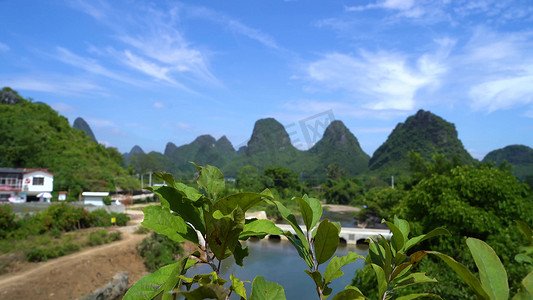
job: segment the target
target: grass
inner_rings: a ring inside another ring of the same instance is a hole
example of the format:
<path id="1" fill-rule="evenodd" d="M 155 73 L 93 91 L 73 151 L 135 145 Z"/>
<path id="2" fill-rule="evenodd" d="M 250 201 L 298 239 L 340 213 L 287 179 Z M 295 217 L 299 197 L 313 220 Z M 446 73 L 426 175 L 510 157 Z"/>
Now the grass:
<path id="1" fill-rule="evenodd" d="M 57 232 L 47 232 L 41 235 L 33 236 L 28 236 L 25 240 L 17 239 L 0 239 L 0 274 L 4 274 L 13 271 L 17 265 L 23 264 L 25 261 L 32 262 L 44 261 L 77 252 L 89 247 L 100 245 L 116 241 L 121 239 L 121 232 L 113 232 L 109 233 L 105 230 L 99 229 L 85 229 L 58 234 Z"/>

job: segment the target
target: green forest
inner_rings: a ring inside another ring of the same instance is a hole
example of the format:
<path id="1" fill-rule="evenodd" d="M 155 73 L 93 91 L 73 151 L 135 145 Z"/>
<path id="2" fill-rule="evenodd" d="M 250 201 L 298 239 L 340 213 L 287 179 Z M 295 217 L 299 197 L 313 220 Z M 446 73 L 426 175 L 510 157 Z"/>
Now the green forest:
<path id="1" fill-rule="evenodd" d="M 136 189 L 141 186 L 136 179 L 126 171 L 122 154 L 115 148 L 103 146 L 89 137 L 82 131 L 73 128 L 65 117 L 61 116 L 46 104 L 28 99 L 24 99 L 15 91 L 5 87 L 2 91 L 2 104 L 0 104 L 0 145 L 0 166 L 7 168 L 42 168 L 47 169 L 54 174 L 54 191 L 67 191 L 70 198 L 75 200 L 82 191 L 95 190 Z"/>

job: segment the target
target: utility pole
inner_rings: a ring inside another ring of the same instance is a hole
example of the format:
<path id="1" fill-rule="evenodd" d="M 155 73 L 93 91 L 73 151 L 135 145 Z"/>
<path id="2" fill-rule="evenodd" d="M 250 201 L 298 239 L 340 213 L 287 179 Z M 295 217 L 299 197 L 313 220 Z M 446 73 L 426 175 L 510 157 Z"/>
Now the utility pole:
<path id="1" fill-rule="evenodd" d="M 391 184 L 393 190 L 394 188 L 394 176 L 391 176 Z"/>

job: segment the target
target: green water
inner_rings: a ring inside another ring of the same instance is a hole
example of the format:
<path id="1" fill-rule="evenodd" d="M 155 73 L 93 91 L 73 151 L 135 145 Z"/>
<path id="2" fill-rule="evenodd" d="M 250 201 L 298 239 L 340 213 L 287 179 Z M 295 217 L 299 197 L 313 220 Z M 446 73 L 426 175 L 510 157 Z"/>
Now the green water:
<path id="1" fill-rule="evenodd" d="M 222 266 L 222 276 L 228 280 L 231 273 L 243 281 L 253 281 L 254 277 L 258 275 L 264 276 L 267 281 L 277 282 L 284 287 L 287 299 L 318 299 L 312 279 L 304 272 L 308 267 L 298 255 L 297 252 L 288 241 L 276 241 L 264 239 L 262 240 L 248 241 L 244 243 L 249 247 L 250 255 L 244 259 L 244 268 L 237 266 L 231 258 L 224 262 Z M 342 290 L 346 285 L 350 284 L 356 270 L 363 267 L 363 260 L 360 259 L 355 262 L 346 266 L 342 269 L 345 275 L 340 278 L 334 280 L 331 286 L 333 290 L 333 295 Z M 340 245 L 335 255 L 338 256 L 345 256 L 349 250 L 364 256 L 368 253 L 368 248 L 362 248 L 358 246 L 346 245 Z M 195 274 L 208 273 L 212 272 L 211 268 L 206 265 L 202 265 L 187 272 L 186 276 L 191 277 Z M 244 283 L 250 297 L 251 284 Z M 325 271 L 326 264 L 322 266 L 321 272 Z"/>

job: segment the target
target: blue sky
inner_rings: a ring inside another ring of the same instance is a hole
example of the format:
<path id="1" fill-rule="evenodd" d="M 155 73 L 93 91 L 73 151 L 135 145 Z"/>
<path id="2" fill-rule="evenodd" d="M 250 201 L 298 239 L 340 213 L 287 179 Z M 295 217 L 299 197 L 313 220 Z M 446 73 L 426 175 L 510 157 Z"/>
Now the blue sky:
<path id="1" fill-rule="evenodd" d="M 364 151 L 370 155 L 384 142 L 395 126 L 420 109 L 428 110 L 455 124 L 465 148 L 479 160 L 490 151 L 512 144 L 522 144 L 533 147 L 533 2 L 484 0 L 456 1 L 377 0 L 367 1 L 254 0 L 240 1 L 133 1 L 71 0 L 29 1 L 0 0 L 0 86 L 9 86 L 19 91 L 22 96 L 49 104 L 72 123 L 76 117 L 84 117 L 100 142 L 126 152 L 138 144 L 146 151 L 164 151 L 167 141 L 179 145 L 191 142 L 200 134 L 210 134 L 218 138 L 225 134 L 236 148 L 245 144 L 252 132 L 255 121 L 261 118 L 274 117 L 287 127 L 294 144 L 303 149 L 317 140 L 309 131 L 312 126 L 321 134 L 325 120 L 334 118 L 343 121 L 359 141 Z"/>

